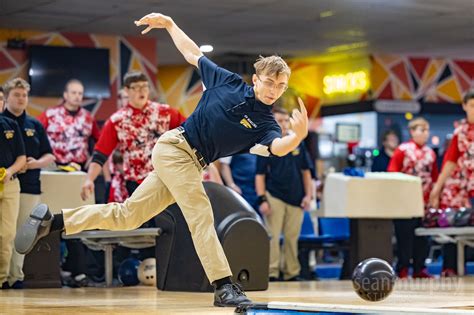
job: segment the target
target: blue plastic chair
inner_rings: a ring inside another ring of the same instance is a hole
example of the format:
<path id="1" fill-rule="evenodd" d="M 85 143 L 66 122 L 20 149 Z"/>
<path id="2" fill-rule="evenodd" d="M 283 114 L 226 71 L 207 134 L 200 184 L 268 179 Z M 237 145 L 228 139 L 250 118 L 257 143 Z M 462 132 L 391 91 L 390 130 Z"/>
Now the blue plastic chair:
<path id="1" fill-rule="evenodd" d="M 348 240 L 350 235 L 350 222 L 348 218 L 320 218 L 318 219 L 320 235 L 328 238 L 329 243 L 331 241 L 339 241 Z"/>
<path id="2" fill-rule="evenodd" d="M 341 249 L 347 247 L 347 241 L 349 237 L 349 219 L 332 219 L 324 218 L 318 220 L 319 224 L 319 235 L 315 234 L 313 223 L 309 212 L 304 213 L 303 221 L 298 244 L 299 250 L 299 259 L 301 267 L 300 276 L 306 279 L 313 279 L 314 273 L 309 268 L 309 253 L 311 250 L 332 249 Z"/>
<path id="3" fill-rule="evenodd" d="M 327 240 L 327 236 L 320 235 L 316 235 L 315 232 L 313 223 L 309 212 L 304 212 L 304 214 L 303 221 L 299 238 L 299 241 L 307 241 L 322 242 Z"/>

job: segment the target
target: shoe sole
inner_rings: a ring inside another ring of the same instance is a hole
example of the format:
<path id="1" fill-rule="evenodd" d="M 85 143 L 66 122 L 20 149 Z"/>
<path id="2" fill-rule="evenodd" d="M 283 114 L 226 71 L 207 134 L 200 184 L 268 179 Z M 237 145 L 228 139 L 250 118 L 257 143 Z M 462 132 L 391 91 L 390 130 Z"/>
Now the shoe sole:
<path id="1" fill-rule="evenodd" d="M 43 204 L 38 204 L 32 211 L 29 217 L 17 232 L 15 239 L 15 248 L 18 253 L 26 255 L 31 251 L 37 242 L 42 237 L 38 237 L 39 230 L 43 222 L 47 220 L 51 219 L 52 216 L 47 205 Z"/>
<path id="2" fill-rule="evenodd" d="M 227 304 L 221 303 L 214 301 L 214 306 L 219 307 L 237 307 L 241 305 L 246 305 L 251 304 L 253 303 L 249 300 L 248 302 L 242 302 L 235 304 Z"/>

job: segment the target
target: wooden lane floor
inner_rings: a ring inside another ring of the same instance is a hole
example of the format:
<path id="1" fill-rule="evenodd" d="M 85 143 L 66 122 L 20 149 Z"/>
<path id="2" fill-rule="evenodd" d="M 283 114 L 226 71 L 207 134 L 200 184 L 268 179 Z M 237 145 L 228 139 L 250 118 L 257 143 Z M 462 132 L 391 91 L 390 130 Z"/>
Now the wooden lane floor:
<path id="1" fill-rule="evenodd" d="M 149 314 L 234 314 L 234 308 L 218 308 L 212 306 L 213 297 L 211 293 L 166 292 L 160 291 L 153 287 L 135 286 L 137 287 L 61 289 L 41 289 L 7 290 L 0 291 L 0 314 Z M 412 280 L 398 281 L 393 292 L 386 300 L 376 303 L 363 301 L 353 292 L 351 282 L 345 281 L 278 282 L 271 283 L 267 291 L 248 292 L 248 296 L 255 302 L 263 303 L 276 302 L 303 303 L 310 303 L 324 307 L 332 307 L 334 311 L 342 311 L 344 307 L 361 310 L 374 311 L 378 308 L 399 309 L 401 314 L 404 310 L 413 309 L 424 309 L 427 313 L 431 310 L 460 310 L 471 311 L 474 315 L 474 277 L 441 279 L 416 281 Z"/>

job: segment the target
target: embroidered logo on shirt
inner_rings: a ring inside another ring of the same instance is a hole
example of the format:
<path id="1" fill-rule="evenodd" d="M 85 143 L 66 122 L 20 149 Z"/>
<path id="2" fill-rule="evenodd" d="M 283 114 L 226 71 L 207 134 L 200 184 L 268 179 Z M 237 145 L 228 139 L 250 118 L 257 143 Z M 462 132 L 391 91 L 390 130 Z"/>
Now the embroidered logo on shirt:
<path id="1" fill-rule="evenodd" d="M 29 128 L 25 129 L 26 136 L 31 137 L 33 137 L 35 133 L 35 130 L 33 129 L 27 129 Z"/>
<path id="2" fill-rule="evenodd" d="M 246 128 L 249 129 L 253 128 L 252 127 L 248 121 L 244 119 L 241 120 L 240 123 L 241 124 Z"/>
<path id="3" fill-rule="evenodd" d="M 14 136 L 14 130 L 4 130 L 4 134 L 6 139 L 8 140 L 13 138 Z"/>
<path id="4" fill-rule="evenodd" d="M 258 126 L 246 115 L 244 115 L 244 117 L 240 122 L 245 128 L 250 129 L 255 128 Z"/>

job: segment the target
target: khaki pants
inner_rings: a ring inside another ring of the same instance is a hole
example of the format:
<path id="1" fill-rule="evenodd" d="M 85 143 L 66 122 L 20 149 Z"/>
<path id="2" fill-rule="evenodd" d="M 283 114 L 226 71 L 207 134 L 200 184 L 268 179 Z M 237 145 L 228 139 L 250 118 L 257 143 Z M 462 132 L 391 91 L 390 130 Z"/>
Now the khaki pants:
<path id="1" fill-rule="evenodd" d="M 267 197 L 271 210 L 271 215 L 265 216 L 265 220 L 272 237 L 270 243 L 270 257 L 269 276 L 277 278 L 281 269 L 283 273 L 283 279 L 287 280 L 299 275 L 300 271 L 300 266 L 298 258 L 298 239 L 300 234 L 303 218 L 303 210 L 299 207 L 288 204 L 279 199 L 274 197 L 267 192 Z M 283 248 L 283 257 L 280 256 L 280 236 L 282 233 L 284 237 Z"/>
<path id="2" fill-rule="evenodd" d="M 40 203 L 41 199 L 40 195 L 21 193 L 20 196 L 20 202 L 19 213 L 17 221 L 16 227 L 18 230 L 21 226 L 27 219 L 33 208 Z M 24 259 L 25 255 L 20 254 L 13 250 L 10 263 L 10 269 L 8 279 L 9 284 L 11 285 L 18 280 L 23 282 L 24 278 L 23 267 Z"/>
<path id="3" fill-rule="evenodd" d="M 7 281 L 14 244 L 13 243 L 16 234 L 17 220 L 19 212 L 20 198 L 20 187 L 18 179 L 15 179 L 3 185 L 3 189 L 0 193 L 0 268 L 0 285 L 6 281 Z"/>
<path id="4" fill-rule="evenodd" d="M 174 129 L 163 134 L 159 139 L 153 150 L 152 159 L 154 169 L 128 199 L 123 203 L 111 203 L 104 205 L 94 205 L 84 206 L 73 209 L 63 209 L 65 231 L 68 235 L 80 232 L 84 230 L 100 229 L 113 230 L 131 230 L 137 228 L 143 223 L 156 216 L 172 203 L 176 202 L 181 209 L 191 234 L 195 248 L 208 278 L 210 282 L 232 275 L 230 268 L 214 227 L 214 218 L 210 202 L 205 192 L 202 182 L 202 170 L 191 148 L 178 130 Z"/>

